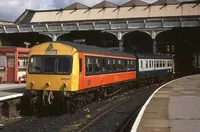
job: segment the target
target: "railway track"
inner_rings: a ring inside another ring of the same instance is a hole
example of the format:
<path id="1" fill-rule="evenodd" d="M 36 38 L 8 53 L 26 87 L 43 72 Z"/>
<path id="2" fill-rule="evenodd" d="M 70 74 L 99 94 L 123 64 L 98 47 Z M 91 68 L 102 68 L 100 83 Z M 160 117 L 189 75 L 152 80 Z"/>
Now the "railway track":
<path id="1" fill-rule="evenodd" d="M 119 131 L 123 132 L 128 129 L 129 129 L 130 123 L 132 127 L 131 121 L 132 122 L 137 115 L 141 107 L 151 94 L 158 86 L 153 85 L 148 88 L 145 87 L 125 94 L 118 98 L 119 99 L 118 102 L 111 104 L 113 105 L 108 108 L 105 108 L 107 106 L 105 105 L 104 104 L 105 111 L 100 112 L 96 112 L 92 113 L 91 111 L 91 116 L 95 117 L 85 122 L 88 122 L 84 124 L 76 129 L 70 129 L 70 126 L 66 126 L 60 131 L 69 131 L 88 132 L 92 131 L 90 132 L 96 131 L 94 132 L 110 131 L 114 132 L 115 131 Z M 98 111 L 99 108 L 95 110 Z M 78 122 L 81 123 L 82 121 Z M 77 125 L 75 124 L 74 124 L 75 126 Z"/>
<path id="2" fill-rule="evenodd" d="M 81 132 L 88 131 L 122 131 L 126 129 L 125 124 L 129 124 L 136 116 L 137 111 L 138 111 L 147 99 L 151 94 L 160 85 L 153 85 L 146 87 L 144 87 L 127 92 L 117 95 L 116 95 L 111 98 L 103 100 L 93 102 L 90 104 L 80 108 L 75 111 L 75 113 L 70 113 L 59 115 L 53 115 L 45 116 L 40 114 L 29 117 L 25 117 L 20 121 L 9 125 L 1 129 L 0 131 L 10 132 L 14 132 L 18 131 L 23 132 L 23 131 L 27 132 L 54 131 L 77 131 Z M 132 118 L 130 119 L 131 114 Z"/>

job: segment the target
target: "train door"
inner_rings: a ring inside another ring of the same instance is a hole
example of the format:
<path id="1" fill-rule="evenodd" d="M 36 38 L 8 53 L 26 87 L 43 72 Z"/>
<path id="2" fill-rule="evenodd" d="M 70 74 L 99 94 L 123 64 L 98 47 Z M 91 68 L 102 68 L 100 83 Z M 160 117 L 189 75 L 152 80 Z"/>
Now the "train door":
<path id="1" fill-rule="evenodd" d="M 10 82 L 14 82 L 15 80 L 15 62 L 14 57 L 8 57 L 7 60 L 7 81 Z"/>
<path id="2" fill-rule="evenodd" d="M 79 90 L 84 89 L 84 85 L 85 71 L 85 59 L 83 54 L 81 53 L 79 53 L 79 71 L 80 69 L 79 73 L 80 71 L 79 76 L 79 89 L 78 87 Z"/>

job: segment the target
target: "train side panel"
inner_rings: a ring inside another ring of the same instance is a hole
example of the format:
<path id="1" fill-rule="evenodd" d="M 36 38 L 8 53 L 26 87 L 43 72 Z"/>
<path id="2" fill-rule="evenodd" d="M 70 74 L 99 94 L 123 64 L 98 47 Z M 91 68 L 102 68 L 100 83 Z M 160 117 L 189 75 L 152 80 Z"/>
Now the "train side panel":
<path id="1" fill-rule="evenodd" d="M 155 54 L 154 56 L 150 56 L 145 58 L 144 57 L 140 58 L 138 58 L 138 79 L 146 78 L 150 78 L 154 77 L 158 78 L 161 77 L 165 77 L 169 76 L 170 77 L 173 73 L 173 71 L 172 58 L 171 58 L 167 56 L 162 55 L 161 58 L 158 54 L 155 59 Z"/>
<path id="2" fill-rule="evenodd" d="M 93 75 L 86 75 L 86 56 L 90 56 L 107 57 L 109 56 L 94 54 L 82 53 L 78 55 L 82 60 L 82 72 L 80 73 L 79 86 L 79 90 L 84 90 L 101 86 L 105 86 L 110 84 L 119 83 L 126 81 L 131 81 L 136 80 L 136 71 L 127 71 L 119 72 L 109 73 Z M 128 58 L 135 61 L 137 59 L 133 58 Z M 109 57 L 112 58 L 114 57 Z M 126 59 L 128 59 L 127 57 Z"/>

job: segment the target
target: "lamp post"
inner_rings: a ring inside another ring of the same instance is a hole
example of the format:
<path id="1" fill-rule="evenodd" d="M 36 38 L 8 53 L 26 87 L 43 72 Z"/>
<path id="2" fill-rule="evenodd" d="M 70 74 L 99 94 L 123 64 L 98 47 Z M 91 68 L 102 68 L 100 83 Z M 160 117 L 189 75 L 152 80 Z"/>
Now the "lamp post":
<path id="1" fill-rule="evenodd" d="M 26 46 L 27 49 L 30 44 L 29 42 L 25 42 L 24 43 Z"/>

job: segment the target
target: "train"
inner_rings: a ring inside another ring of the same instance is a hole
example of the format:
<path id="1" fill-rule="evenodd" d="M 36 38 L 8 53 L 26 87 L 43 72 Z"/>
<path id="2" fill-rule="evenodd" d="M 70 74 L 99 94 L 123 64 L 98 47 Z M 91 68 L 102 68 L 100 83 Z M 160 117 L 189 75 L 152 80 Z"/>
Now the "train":
<path id="1" fill-rule="evenodd" d="M 72 111 L 78 107 L 86 104 L 94 100 L 109 97 L 125 89 L 136 88 L 139 83 L 151 83 L 165 78 L 169 78 L 173 76 L 173 58 L 166 55 L 159 55 L 140 53 L 128 53 L 110 49 L 64 41 L 53 41 L 51 42 L 47 42 L 34 46 L 30 50 L 29 55 L 28 66 L 26 76 L 26 89 L 24 96 L 27 104 L 26 106 L 35 111 L 43 107 L 62 107 L 66 111 Z"/>

